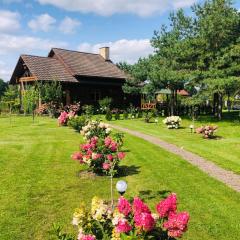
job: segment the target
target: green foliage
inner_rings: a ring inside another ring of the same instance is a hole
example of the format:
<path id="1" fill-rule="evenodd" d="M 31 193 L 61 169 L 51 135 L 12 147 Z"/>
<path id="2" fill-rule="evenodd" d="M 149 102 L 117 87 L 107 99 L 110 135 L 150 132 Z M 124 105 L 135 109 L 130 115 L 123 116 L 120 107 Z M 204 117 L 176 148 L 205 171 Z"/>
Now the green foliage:
<path id="1" fill-rule="evenodd" d="M 62 103 L 63 95 L 62 86 L 60 82 L 55 80 L 55 81 L 50 82 L 46 83 L 45 82 L 39 83 L 37 87 L 38 87 L 40 93 L 41 99 L 43 103 L 47 103 L 49 110 L 48 108 L 49 113 L 52 117 L 56 115 L 57 113 L 57 108 L 58 110 Z"/>
<path id="2" fill-rule="evenodd" d="M 112 102 L 112 98 L 108 97 L 106 97 L 100 100 L 99 101 L 99 105 L 102 113 L 106 112 L 108 108 L 109 110 Z"/>
<path id="3" fill-rule="evenodd" d="M 82 127 L 86 125 L 87 120 L 85 116 L 84 115 L 82 116 L 77 116 L 70 119 L 69 118 L 67 125 L 68 123 L 68 126 L 74 129 L 79 132 L 82 128 Z"/>
<path id="4" fill-rule="evenodd" d="M 1 79 L 0 80 L 0 100 L 2 96 L 3 96 L 5 91 L 7 90 L 8 84 Z"/>
<path id="5" fill-rule="evenodd" d="M 2 103 L 8 106 L 8 107 L 10 114 L 11 114 L 13 110 L 19 110 L 20 106 L 20 102 L 19 91 L 17 87 L 18 86 L 14 86 L 10 85 L 9 86 L 6 91 L 5 91 L 3 96 L 1 100 Z"/>
<path id="6" fill-rule="evenodd" d="M 123 119 L 126 119 L 124 120 L 128 119 L 128 112 L 125 110 L 124 109 L 123 115 Z"/>
<path id="7" fill-rule="evenodd" d="M 37 106 L 39 99 L 39 93 L 38 88 L 37 90 L 35 86 L 30 86 L 23 92 L 22 97 L 22 101 L 23 109 L 25 113 L 34 113 L 34 112 L 37 107 Z"/>
<path id="8" fill-rule="evenodd" d="M 82 111 L 83 110 L 85 114 L 88 119 L 91 119 L 93 114 L 94 114 L 94 109 L 93 105 L 85 105 L 82 107 Z"/>
<path id="9" fill-rule="evenodd" d="M 115 120 L 119 120 L 120 118 L 120 112 L 118 111 L 116 111 L 114 115 Z"/>
<path id="10" fill-rule="evenodd" d="M 105 118 L 107 121 L 111 121 L 112 119 L 112 114 L 110 110 L 108 109 L 106 113 Z"/>

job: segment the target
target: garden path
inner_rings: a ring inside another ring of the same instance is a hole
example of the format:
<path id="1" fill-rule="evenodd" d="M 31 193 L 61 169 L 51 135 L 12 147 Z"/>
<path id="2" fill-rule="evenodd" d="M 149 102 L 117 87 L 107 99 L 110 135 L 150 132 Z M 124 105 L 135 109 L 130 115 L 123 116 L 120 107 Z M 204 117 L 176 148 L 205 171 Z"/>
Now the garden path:
<path id="1" fill-rule="evenodd" d="M 200 169 L 205 172 L 212 177 L 224 183 L 231 188 L 238 192 L 240 192 L 240 175 L 238 175 L 232 172 L 233 171 L 226 170 L 207 160 L 195 154 L 176 146 L 176 145 L 169 143 L 166 142 L 156 137 L 122 127 L 114 125 L 110 125 L 114 128 L 118 130 L 123 131 L 152 143 L 170 152 L 180 156 L 185 160 L 192 164 L 192 165 L 196 166 Z"/>

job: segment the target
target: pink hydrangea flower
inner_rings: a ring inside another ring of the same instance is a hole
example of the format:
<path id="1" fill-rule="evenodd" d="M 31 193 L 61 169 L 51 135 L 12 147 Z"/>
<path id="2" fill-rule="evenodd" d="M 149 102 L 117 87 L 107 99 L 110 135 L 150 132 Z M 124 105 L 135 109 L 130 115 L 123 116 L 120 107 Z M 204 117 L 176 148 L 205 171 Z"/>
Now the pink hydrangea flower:
<path id="1" fill-rule="evenodd" d="M 117 143 L 112 141 L 111 145 L 108 147 L 112 150 L 111 151 L 115 152 L 117 150 L 118 144 Z"/>
<path id="2" fill-rule="evenodd" d="M 91 145 L 88 143 L 86 144 L 82 144 L 81 147 L 82 150 L 87 151 L 90 149 L 91 149 Z"/>
<path id="3" fill-rule="evenodd" d="M 63 113 L 62 111 L 59 117 L 58 116 L 58 121 L 60 125 L 62 125 L 66 123 L 67 122 L 68 116 L 67 112 L 63 111 Z"/>
<path id="4" fill-rule="evenodd" d="M 111 145 L 112 141 L 113 140 L 109 137 L 106 137 L 104 141 L 105 146 L 108 147 Z"/>
<path id="5" fill-rule="evenodd" d="M 126 155 L 124 152 L 121 152 L 117 153 L 118 158 L 121 159 L 125 158 L 125 154 Z"/>
<path id="6" fill-rule="evenodd" d="M 150 209 L 148 207 L 140 198 L 136 197 L 135 196 L 133 203 L 133 210 L 134 214 L 143 213 L 141 212 L 147 213 L 151 213 Z"/>
<path id="7" fill-rule="evenodd" d="M 96 237 L 93 235 L 85 235 L 81 233 L 79 233 L 78 238 L 78 240 L 96 240 Z"/>
<path id="8" fill-rule="evenodd" d="M 91 138 L 90 143 L 94 144 L 95 146 L 98 142 L 98 138 L 99 137 L 95 136 Z"/>
<path id="9" fill-rule="evenodd" d="M 92 153 L 92 159 L 95 160 L 96 160 L 102 157 L 102 154 L 96 153 Z"/>
<path id="10" fill-rule="evenodd" d="M 110 153 L 108 156 L 107 154 L 107 158 L 109 161 L 113 161 L 113 157 Z"/>
<path id="11" fill-rule="evenodd" d="M 151 213 L 143 212 L 141 213 L 136 213 L 134 216 L 134 220 L 136 227 L 140 228 L 145 231 L 147 232 L 152 230 L 155 226 L 155 221 Z"/>
<path id="12" fill-rule="evenodd" d="M 187 229 L 188 222 L 190 217 L 188 213 L 186 212 L 183 212 L 179 213 L 171 213 L 169 216 L 169 217 L 168 221 L 163 224 L 164 225 L 162 226 L 168 230 L 168 235 L 171 237 L 176 238 L 180 238 Z"/>
<path id="13" fill-rule="evenodd" d="M 76 152 L 72 154 L 71 157 L 73 160 L 82 160 L 83 155 L 82 154 L 81 152 Z"/>
<path id="14" fill-rule="evenodd" d="M 121 197 L 118 199 L 118 203 L 117 207 L 119 212 L 123 214 L 125 215 L 123 216 L 128 216 L 131 211 L 131 206 L 129 202 L 123 197 Z"/>
<path id="15" fill-rule="evenodd" d="M 177 198 L 175 193 L 173 193 L 170 195 L 165 199 L 160 202 L 156 207 L 158 213 L 161 218 L 166 217 L 168 217 L 170 213 L 175 213 L 177 208 Z"/>
<path id="16" fill-rule="evenodd" d="M 116 227 L 116 232 L 121 233 L 126 233 L 132 230 L 132 226 L 130 225 L 126 219 L 121 219 L 118 223 L 118 225 Z"/>
<path id="17" fill-rule="evenodd" d="M 109 163 L 103 163 L 103 166 L 102 166 L 104 170 L 109 170 L 111 166 Z"/>

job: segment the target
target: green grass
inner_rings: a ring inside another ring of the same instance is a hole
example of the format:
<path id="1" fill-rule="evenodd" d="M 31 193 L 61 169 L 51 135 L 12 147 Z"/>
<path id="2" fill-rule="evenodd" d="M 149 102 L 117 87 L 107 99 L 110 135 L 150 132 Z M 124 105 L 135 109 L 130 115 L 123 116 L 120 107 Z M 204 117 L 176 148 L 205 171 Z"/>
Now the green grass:
<path id="1" fill-rule="evenodd" d="M 52 223 L 58 222 L 71 228 L 70 224 L 73 211 L 81 201 L 89 202 L 94 195 L 109 199 L 109 181 L 108 177 L 86 178 L 79 178 L 78 173 L 81 169 L 80 165 L 70 159 L 71 153 L 77 149 L 81 139 L 80 135 L 67 127 L 57 127 L 56 121 L 48 118 L 37 118 L 33 125 L 30 117 L 18 117 L 13 119 L 13 123 L 11 127 L 7 118 L 0 118 L 0 184 L 1 188 L 0 195 L 0 240 L 19 239 L 50 239 L 49 233 Z M 188 232 L 183 239 L 194 240 L 212 239 L 221 240 L 237 240 L 240 234 L 240 224 L 239 220 L 240 212 L 239 198 L 240 194 L 233 191 L 221 183 L 207 176 L 207 175 L 180 158 L 161 149 L 145 141 L 126 134 L 125 139 L 125 150 L 129 150 L 126 159 L 121 163 L 128 168 L 128 176 L 122 178 L 127 180 L 129 187 L 125 196 L 130 197 L 141 195 L 152 208 L 165 195 L 169 192 L 176 192 L 179 199 L 179 209 L 190 211 L 191 219 Z"/>
<path id="2" fill-rule="evenodd" d="M 226 169 L 234 172 L 240 174 L 240 123 L 236 121 L 227 118 L 220 122 L 216 122 L 209 118 L 203 118 L 195 122 L 195 128 L 205 124 L 216 124 L 219 128 L 216 134 L 219 138 L 210 140 L 202 138 L 202 135 L 196 134 L 191 134 L 189 127 L 192 122 L 188 119 L 183 119 L 182 124 L 182 128 L 177 130 L 173 129 L 169 130 L 162 122 L 163 118 L 161 117 L 158 124 L 152 123 L 146 123 L 141 119 L 121 120 L 115 121 L 111 121 L 111 124 L 116 124 L 120 126 L 125 127 L 154 136 L 158 137 L 168 142 L 176 144 L 178 146 L 195 153 L 209 160 Z"/>

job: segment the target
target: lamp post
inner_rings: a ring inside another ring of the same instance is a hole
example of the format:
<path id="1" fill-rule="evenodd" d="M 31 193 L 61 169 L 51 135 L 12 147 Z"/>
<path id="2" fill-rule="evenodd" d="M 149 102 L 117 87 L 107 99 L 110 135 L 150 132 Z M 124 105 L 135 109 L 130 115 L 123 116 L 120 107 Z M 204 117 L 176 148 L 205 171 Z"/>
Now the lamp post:
<path id="1" fill-rule="evenodd" d="M 121 196 L 123 196 L 127 189 L 127 183 L 125 181 L 121 180 L 117 182 L 116 187 L 117 190 Z"/>

